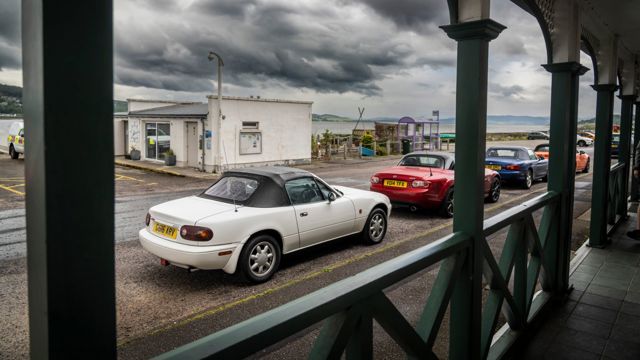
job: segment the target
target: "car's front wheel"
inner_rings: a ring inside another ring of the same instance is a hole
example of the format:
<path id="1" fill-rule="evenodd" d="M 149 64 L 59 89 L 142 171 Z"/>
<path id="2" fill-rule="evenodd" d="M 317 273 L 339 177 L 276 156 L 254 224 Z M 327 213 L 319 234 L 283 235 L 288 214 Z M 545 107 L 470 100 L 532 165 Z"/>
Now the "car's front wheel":
<path id="1" fill-rule="evenodd" d="M 280 246 L 272 236 L 264 234 L 265 235 L 259 235 L 249 240 L 245 245 L 242 251 L 239 261 L 240 261 L 239 268 L 246 279 L 251 282 L 256 283 L 261 283 L 270 279 L 277 270 L 280 262 L 281 254 Z"/>
<path id="2" fill-rule="evenodd" d="M 368 218 L 362 233 L 363 240 L 365 243 L 370 245 L 377 244 L 383 241 L 387 228 L 387 214 L 383 209 L 379 208 L 375 208 L 370 214 Z"/>
<path id="3" fill-rule="evenodd" d="M 578 142 L 578 146 L 582 147 L 586 147 L 587 145 L 585 141 L 581 140 L 579 141 Z"/>
<path id="4" fill-rule="evenodd" d="M 19 153 L 15 151 L 15 150 L 12 144 L 11 144 L 9 148 L 9 154 L 12 160 L 13 159 L 18 159 L 19 155 Z"/>

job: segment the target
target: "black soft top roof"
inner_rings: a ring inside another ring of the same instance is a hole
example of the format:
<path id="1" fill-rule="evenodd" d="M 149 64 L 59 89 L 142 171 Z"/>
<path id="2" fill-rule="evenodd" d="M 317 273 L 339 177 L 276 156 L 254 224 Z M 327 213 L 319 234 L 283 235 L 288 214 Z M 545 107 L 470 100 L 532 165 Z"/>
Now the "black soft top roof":
<path id="1" fill-rule="evenodd" d="M 265 208 L 272 207 L 287 206 L 291 204 L 290 200 L 284 188 L 284 184 L 289 180 L 304 177 L 314 176 L 310 172 L 299 169 L 280 166 L 265 166 L 263 167 L 253 167 L 229 170 L 224 173 L 221 178 L 235 176 L 253 178 L 259 182 L 259 188 L 245 201 L 236 203 L 247 206 Z M 215 200 L 231 202 L 228 200 L 217 198 Z M 211 197 L 203 194 L 200 196 Z"/>
<path id="2" fill-rule="evenodd" d="M 229 170 L 222 175 L 226 176 L 234 174 L 241 175 L 256 175 L 268 178 L 282 186 L 287 181 L 293 179 L 302 177 L 313 176 L 310 172 L 300 169 L 282 166 L 264 166 L 260 167 L 252 167 Z"/>

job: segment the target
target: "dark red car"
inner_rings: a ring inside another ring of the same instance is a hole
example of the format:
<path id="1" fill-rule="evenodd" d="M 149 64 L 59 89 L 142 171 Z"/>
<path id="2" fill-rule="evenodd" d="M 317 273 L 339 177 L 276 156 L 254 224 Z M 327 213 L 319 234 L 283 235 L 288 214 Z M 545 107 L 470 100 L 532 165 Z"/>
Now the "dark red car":
<path id="1" fill-rule="evenodd" d="M 439 209 L 442 216 L 449 217 L 453 216 L 454 167 L 455 161 L 453 154 L 442 152 L 414 152 L 404 156 L 397 165 L 377 172 L 371 178 L 370 190 L 387 195 L 393 204 L 399 206 L 408 206 L 413 212 L 419 208 L 432 209 Z M 500 196 L 501 183 L 499 175 L 496 171 L 485 169 L 484 189 L 487 202 L 497 202 Z"/>

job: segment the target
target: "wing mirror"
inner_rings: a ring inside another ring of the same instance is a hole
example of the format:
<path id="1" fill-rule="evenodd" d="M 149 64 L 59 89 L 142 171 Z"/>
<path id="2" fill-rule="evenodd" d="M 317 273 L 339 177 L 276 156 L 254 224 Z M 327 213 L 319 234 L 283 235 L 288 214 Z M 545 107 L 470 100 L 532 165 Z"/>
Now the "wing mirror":
<path id="1" fill-rule="evenodd" d="M 329 203 L 330 203 L 336 200 L 336 194 L 334 192 L 330 192 L 328 196 L 328 199 Z"/>
<path id="2" fill-rule="evenodd" d="M 539 156 L 538 159 L 540 160 L 544 160 L 546 159 L 542 156 Z"/>

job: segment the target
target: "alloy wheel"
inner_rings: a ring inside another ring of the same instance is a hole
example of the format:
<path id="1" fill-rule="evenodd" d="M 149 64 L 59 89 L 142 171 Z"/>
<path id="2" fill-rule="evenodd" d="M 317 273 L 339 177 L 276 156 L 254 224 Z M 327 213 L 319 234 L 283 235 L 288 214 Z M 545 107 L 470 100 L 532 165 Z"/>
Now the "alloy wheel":
<path id="1" fill-rule="evenodd" d="M 262 277 L 271 272 L 274 267 L 275 262 L 276 258 L 276 250 L 274 249 L 272 244 L 266 241 L 262 241 L 255 245 L 251 250 L 249 258 L 249 269 L 254 275 Z"/>
<path id="2" fill-rule="evenodd" d="M 379 213 L 375 213 L 372 217 L 369 223 L 369 236 L 372 242 L 378 242 L 382 240 L 382 237 L 385 231 L 386 223 L 383 214 Z"/>

